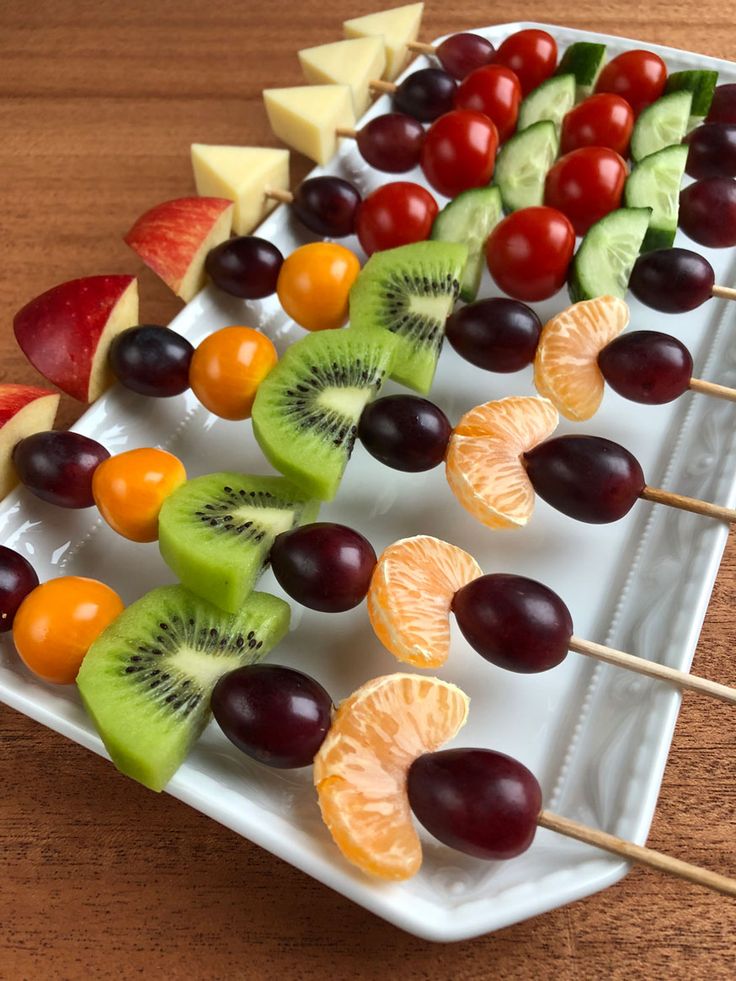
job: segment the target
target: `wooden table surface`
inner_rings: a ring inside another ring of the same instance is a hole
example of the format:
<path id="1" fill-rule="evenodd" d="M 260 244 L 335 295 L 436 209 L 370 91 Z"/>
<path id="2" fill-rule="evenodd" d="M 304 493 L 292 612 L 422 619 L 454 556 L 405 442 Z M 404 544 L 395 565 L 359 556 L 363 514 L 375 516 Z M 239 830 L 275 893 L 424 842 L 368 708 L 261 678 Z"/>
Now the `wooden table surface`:
<path id="1" fill-rule="evenodd" d="M 322 978 L 669 978 L 733 978 L 735 905 L 721 897 L 639 869 L 602 894 L 482 939 L 441 947 L 409 937 L 167 795 L 155 795 L 116 774 L 110 764 L 0 705 L 0 978 Z M 341 20 L 371 9 L 369 0 L 275 0 L 260 4 L 211 0 L 1 0 L 0 22 L 0 380 L 37 381 L 12 341 L 11 316 L 23 302 L 55 283 L 81 275 L 140 270 L 121 240 L 132 219 L 154 203 L 190 192 L 189 142 L 265 144 L 272 142 L 259 95 L 263 86 L 300 83 L 296 49 L 338 38 Z M 653 846 L 736 876 L 736 732 L 733 709 L 691 695 L 685 699 L 650 840 Z M 535 0 L 495 8 L 476 0 L 454 5 L 428 0 L 422 38 L 494 21 L 536 20 L 594 29 L 736 59 L 736 36 L 721 0 L 654 2 Z M 696 672 L 735 685 L 736 550 L 730 542 L 695 659 Z M 180 304 L 145 270 L 141 275 L 143 321 L 166 323 Z M 66 401 L 61 421 L 70 424 L 80 408 Z M 295 180 L 307 169 L 303 160 L 294 170 Z"/>

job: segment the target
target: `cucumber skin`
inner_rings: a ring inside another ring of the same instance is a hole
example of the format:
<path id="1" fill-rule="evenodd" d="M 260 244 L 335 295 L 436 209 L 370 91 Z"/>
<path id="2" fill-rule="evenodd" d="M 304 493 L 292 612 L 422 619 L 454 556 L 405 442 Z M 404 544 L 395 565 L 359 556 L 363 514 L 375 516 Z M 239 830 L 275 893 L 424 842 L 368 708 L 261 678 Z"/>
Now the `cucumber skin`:
<path id="1" fill-rule="evenodd" d="M 447 204 L 435 218 L 429 238 L 436 241 L 459 242 L 459 238 L 443 238 L 443 228 L 451 219 L 453 206 L 459 202 L 464 203 L 476 196 L 481 207 L 486 207 L 491 215 L 495 214 L 495 220 L 488 230 L 488 235 L 503 216 L 501 193 L 497 186 L 490 186 L 479 188 L 473 188 L 463 192 Z M 462 274 L 459 297 L 464 302 L 472 302 L 477 296 L 483 269 L 486 236 L 485 240 L 478 252 L 472 252 L 469 247 L 467 260 Z M 468 244 L 466 239 L 460 244 Z"/>
<path id="2" fill-rule="evenodd" d="M 585 300 L 593 298 L 598 294 L 592 293 L 583 286 L 579 274 L 579 269 L 578 258 L 585 242 L 585 237 L 572 261 L 568 278 L 568 291 L 572 304 Z M 651 209 L 636 208 L 638 209 L 627 209 L 641 211 L 648 210 L 651 216 Z M 600 221 L 604 221 L 609 216 L 606 216 Z M 595 224 L 592 228 L 596 228 Z"/>
<path id="3" fill-rule="evenodd" d="M 718 78 L 718 72 L 712 70 L 697 69 L 674 72 L 668 77 L 665 89 L 665 95 L 677 91 L 691 91 L 693 98 L 691 108 L 691 118 L 703 119 L 709 112 Z"/>
<path id="4" fill-rule="evenodd" d="M 576 102 L 580 102 L 592 94 L 604 63 L 606 46 L 597 42 L 583 42 L 572 43 L 564 53 L 554 75 L 573 74 L 576 79 Z M 591 77 L 590 71 L 585 71 L 597 56 L 598 61 L 597 66 Z"/>

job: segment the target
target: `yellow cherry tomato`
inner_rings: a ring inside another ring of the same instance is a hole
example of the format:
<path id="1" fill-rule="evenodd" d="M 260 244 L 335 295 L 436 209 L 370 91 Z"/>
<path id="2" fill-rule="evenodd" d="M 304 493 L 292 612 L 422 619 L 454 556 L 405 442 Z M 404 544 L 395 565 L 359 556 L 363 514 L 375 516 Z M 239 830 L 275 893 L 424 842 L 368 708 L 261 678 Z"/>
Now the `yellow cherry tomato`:
<path id="1" fill-rule="evenodd" d="M 180 460 L 169 452 L 154 448 L 144 448 L 128 451 L 111 457 L 98 466 L 93 475 L 92 488 L 95 503 L 106 522 L 123 537 L 136 542 L 150 542 L 158 539 L 158 518 L 164 500 L 186 480 L 186 471 Z"/>
<path id="2" fill-rule="evenodd" d="M 61 684 L 70 684 L 74 682 L 87 651 L 100 634 L 124 610 L 124 604 L 116 592 L 106 585 L 96 580 L 73 576 L 67 576 L 51 580 L 35 588 L 23 601 L 16 614 L 13 626 L 13 639 L 19 655 L 28 668 L 46 681 Z"/>
<path id="3" fill-rule="evenodd" d="M 269 338 L 259 331 L 246 326 L 231 326 L 220 329 L 206 338 L 195 350 L 190 366 L 189 378 L 191 387 L 195 395 L 210 412 L 229 420 L 242 420 L 250 417 L 254 399 L 260 384 L 277 362 L 278 356 L 275 347 Z"/>
<path id="4" fill-rule="evenodd" d="M 277 291 L 280 302 L 286 313 L 301 326 L 311 331 L 343 327 L 348 318 L 348 303 L 350 290 L 360 271 L 359 261 L 351 251 L 341 245 L 325 242 L 303 245 L 286 258 L 279 273 Z"/>

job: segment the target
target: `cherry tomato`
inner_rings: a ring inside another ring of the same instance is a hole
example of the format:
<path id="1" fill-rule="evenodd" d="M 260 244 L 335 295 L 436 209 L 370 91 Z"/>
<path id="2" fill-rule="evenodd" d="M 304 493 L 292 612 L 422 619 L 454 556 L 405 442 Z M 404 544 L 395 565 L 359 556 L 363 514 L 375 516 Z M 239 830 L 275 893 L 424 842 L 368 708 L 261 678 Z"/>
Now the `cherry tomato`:
<path id="1" fill-rule="evenodd" d="M 585 146 L 593 146 L 609 148 L 624 157 L 628 155 L 629 145 L 634 122 L 634 113 L 628 102 L 620 96 L 608 93 L 600 93 L 591 96 L 572 109 L 563 119 L 561 134 L 561 150 L 563 154 Z"/>
<path id="2" fill-rule="evenodd" d="M 208 336 L 196 349 L 191 361 L 189 373 L 190 386 L 198 399 L 211 412 L 227 420 L 242 420 L 250 417 L 254 399 L 260 384 L 277 362 L 278 356 L 274 345 L 267 336 L 253 328 L 242 326 L 229 326 L 221 329 Z"/>
<path id="3" fill-rule="evenodd" d="M 59 684 L 72 684 L 75 680 L 82 662 L 89 648 L 102 632 L 125 609 L 122 600 L 110 587 L 96 580 L 73 576 L 51 579 L 33 590 L 22 603 L 16 614 L 13 627 L 13 639 L 19 655 L 28 668 L 44 680 Z"/>
<path id="4" fill-rule="evenodd" d="M 557 62 L 557 46 L 553 37 L 545 31 L 536 29 L 526 29 L 510 35 L 499 47 L 494 60 L 495 64 L 504 65 L 513 71 L 519 80 L 524 97 L 554 73 Z"/>
<path id="5" fill-rule="evenodd" d="M 440 193 L 448 197 L 455 197 L 464 190 L 487 185 L 493 174 L 498 143 L 498 134 L 495 124 L 484 114 L 468 110 L 456 110 L 442 116 L 432 124 L 426 134 L 422 152 L 421 166 L 430 184 Z"/>
<path id="6" fill-rule="evenodd" d="M 627 174 L 626 164 L 615 151 L 601 147 L 583 147 L 572 151 L 559 159 L 546 176 L 544 203 L 562 212 L 571 222 L 577 235 L 584 235 L 593 224 L 605 215 L 619 207 Z"/>
<path id="7" fill-rule="evenodd" d="M 158 518 L 163 503 L 186 479 L 186 472 L 180 460 L 169 452 L 154 448 L 142 448 L 125 452 L 111 457 L 96 469 L 93 478 L 93 493 L 97 507 L 108 524 L 123 537 L 136 542 L 150 542 L 158 539 Z"/>
<path id="8" fill-rule="evenodd" d="M 503 142 L 512 134 L 516 126 L 520 101 L 522 97 L 521 85 L 513 71 L 502 65 L 491 64 L 477 69 L 465 78 L 456 91 L 455 104 L 458 109 L 472 110 L 483 113 L 491 119 L 496 126 L 499 140 Z"/>
<path id="9" fill-rule="evenodd" d="M 289 255 L 282 265 L 277 282 L 277 293 L 283 309 L 293 320 L 306 329 L 311 331 L 341 328 L 348 320 L 348 299 L 350 290 L 360 271 L 360 264 L 355 254 L 341 245 L 325 242 L 318 242 L 302 246 Z"/>
<path id="10" fill-rule="evenodd" d="M 553 295 L 564 285 L 575 244 L 575 232 L 568 218 L 557 210 L 547 207 L 531 207 L 516 211 L 501 221 L 491 233 L 486 246 L 487 265 L 494 280 L 501 289 L 513 298 L 524 301 L 537 301 L 546 299 Z"/>
<path id="11" fill-rule="evenodd" d="M 614 93 L 625 99 L 631 106 L 635 115 L 639 114 L 644 108 L 658 99 L 663 93 L 667 77 L 666 63 L 657 55 L 644 49 L 625 52 L 611 60 L 603 69 L 596 85 L 596 93 Z"/>
<path id="12" fill-rule="evenodd" d="M 356 224 L 356 230 L 361 245 L 367 254 L 425 240 L 429 237 L 433 223 L 439 209 L 434 197 L 422 186 L 412 182 L 398 181 L 383 185 L 366 197 L 359 207 Z"/>

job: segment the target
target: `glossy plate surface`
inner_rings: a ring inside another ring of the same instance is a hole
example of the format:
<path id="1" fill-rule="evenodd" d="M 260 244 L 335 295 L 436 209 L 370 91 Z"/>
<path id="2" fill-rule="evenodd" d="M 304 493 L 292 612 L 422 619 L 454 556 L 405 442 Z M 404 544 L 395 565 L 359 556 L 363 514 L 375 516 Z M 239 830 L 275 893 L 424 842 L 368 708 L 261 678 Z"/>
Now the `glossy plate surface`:
<path id="1" fill-rule="evenodd" d="M 388 471 L 358 446 L 336 501 L 322 507 L 322 517 L 352 525 L 369 537 L 377 551 L 399 538 L 424 532 L 451 541 L 474 554 L 485 571 L 510 571 L 535 577 L 558 591 L 572 609 L 577 634 L 682 669 L 689 667 L 727 536 L 725 524 L 641 502 L 618 524 L 592 527 L 569 520 L 539 501 L 531 525 L 519 532 L 493 533 L 475 524 L 453 499 L 441 470 L 417 475 Z M 273 772 L 247 761 L 212 724 L 167 791 L 400 927 L 432 940 L 459 940 L 499 928 L 603 889 L 626 874 L 625 863 L 543 830 L 528 853 L 511 862 L 483 864 L 427 840 L 422 873 L 406 884 L 374 884 L 344 862 L 322 826 L 309 771 Z M 470 720 L 457 743 L 490 747 L 515 755 L 538 775 L 549 808 L 641 843 L 646 840 L 679 706 L 679 695 L 667 686 L 572 655 L 556 670 L 537 676 L 510 675 L 479 659 L 454 629 L 452 656 L 441 674 L 471 694 Z M 609 390 L 599 414 L 583 426 L 563 422 L 559 432 L 590 432 L 618 440 L 638 455 L 650 484 L 724 504 L 736 503 L 736 406 L 690 393 L 667 407 L 645 407 L 626 402 Z M 127 543 L 101 523 L 96 511 L 70 512 L 56 509 L 17 491 L 0 505 L 0 541 L 28 555 L 42 580 L 64 574 L 90 575 L 108 582 L 129 602 L 172 578 L 154 546 Z M 270 473 L 248 424 L 217 421 L 189 394 L 166 401 L 146 400 L 117 386 L 96 403 L 74 427 L 115 451 L 158 444 L 181 456 L 191 476 L 222 469 Z M 270 658 L 313 673 L 338 701 L 368 679 L 400 668 L 373 637 L 364 607 L 336 617 L 293 608 L 293 631 Z M 660 329 L 679 336 L 693 351 L 697 377 L 736 386 L 736 304 L 712 300 L 693 314 L 667 317 L 632 301 L 632 328 Z M 96 752 L 105 754 L 73 688 L 47 687 L 22 668 L 6 635 L 0 646 L 0 700 Z M 274 299 L 249 304 L 206 290 L 185 308 L 171 325 L 195 343 L 219 326 L 241 322 L 263 327 L 282 349 L 304 333 L 283 315 Z M 530 370 L 514 375 L 492 375 L 466 364 L 446 345 L 432 396 L 454 421 L 472 405 L 507 395 L 533 393 Z M 722 82 L 736 82 L 736 65 L 654 45 L 544 25 L 515 23 L 478 30 L 495 43 L 522 27 L 547 27 L 562 49 L 580 38 L 605 42 L 610 56 L 642 45 L 661 54 L 670 69 L 715 68 Z M 345 176 L 367 192 L 388 179 L 364 165 L 353 144 L 346 141 L 327 171 Z M 311 238 L 281 206 L 259 230 L 286 253 Z M 734 250 L 702 250 L 679 234 L 677 243 L 705 253 L 714 266 L 719 284 L 735 283 Z M 566 293 L 538 306 L 543 319 L 568 304 Z M 281 594 L 269 572 L 258 587 Z M 370 117 L 388 109 L 385 96 L 368 112 Z M 480 296 L 496 291 L 486 278 Z"/>

